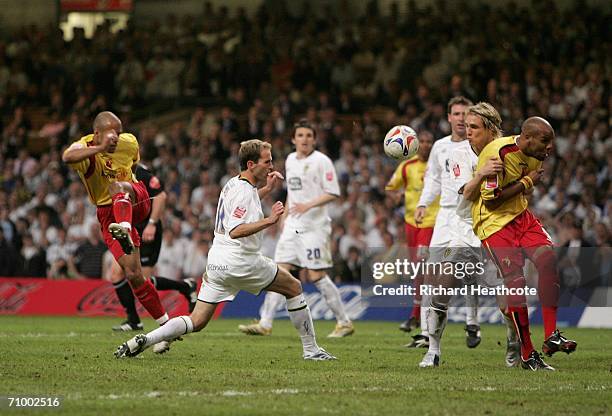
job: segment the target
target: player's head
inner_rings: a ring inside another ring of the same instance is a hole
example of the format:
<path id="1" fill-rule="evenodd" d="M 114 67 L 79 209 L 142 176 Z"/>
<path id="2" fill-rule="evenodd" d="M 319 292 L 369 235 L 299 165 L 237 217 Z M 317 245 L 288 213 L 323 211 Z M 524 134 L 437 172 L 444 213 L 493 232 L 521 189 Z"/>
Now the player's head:
<path id="1" fill-rule="evenodd" d="M 417 154 L 418 154 L 419 159 L 423 161 L 427 161 L 428 159 L 434 142 L 432 133 L 426 130 L 423 130 L 418 133 L 419 149 Z"/>
<path id="2" fill-rule="evenodd" d="M 265 183 L 268 173 L 272 172 L 273 168 L 271 150 L 271 144 L 257 139 L 241 142 L 239 153 L 239 158 L 241 171 L 243 172 L 247 171 L 252 175 L 257 183 Z"/>
<path id="3" fill-rule="evenodd" d="M 469 106 L 474 105 L 471 101 L 465 97 L 461 96 L 457 96 L 450 99 L 447 106 L 447 119 L 451 126 L 452 135 L 462 138 L 465 138 L 466 134 L 465 117 L 465 112 Z"/>
<path id="4" fill-rule="evenodd" d="M 481 151 L 489 142 L 495 139 L 501 137 L 502 133 L 501 126 L 501 117 L 498 112 L 491 104 L 484 102 L 480 102 L 475 105 L 468 107 L 466 114 L 466 128 L 467 138 L 474 147 Z"/>
<path id="5" fill-rule="evenodd" d="M 519 147 L 524 154 L 542 161 L 542 160 L 546 159 L 553 149 L 553 144 L 555 137 L 554 130 L 547 120 L 540 117 L 530 117 L 521 125 L 521 133 L 519 143 Z"/>
<path id="6" fill-rule="evenodd" d="M 313 152 L 315 148 L 316 138 L 316 131 L 313 125 L 306 120 L 307 119 L 303 119 L 294 124 L 292 132 L 292 142 L 296 147 L 296 151 L 300 154 L 304 155 L 308 155 Z"/>
<path id="7" fill-rule="evenodd" d="M 103 138 L 108 137 L 111 143 L 108 149 L 108 153 L 114 153 L 117 147 L 119 136 L 122 132 L 122 124 L 119 118 L 114 113 L 107 111 L 99 113 L 94 120 L 93 126 L 94 134 L 94 141 L 99 144 Z"/>

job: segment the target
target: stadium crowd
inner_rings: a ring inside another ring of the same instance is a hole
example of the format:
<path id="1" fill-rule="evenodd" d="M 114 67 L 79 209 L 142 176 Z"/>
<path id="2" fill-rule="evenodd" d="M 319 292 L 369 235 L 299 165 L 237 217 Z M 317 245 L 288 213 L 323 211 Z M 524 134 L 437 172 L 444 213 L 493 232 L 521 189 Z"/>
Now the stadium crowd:
<path id="1" fill-rule="evenodd" d="M 293 150 L 290 138 L 292 123 L 301 116 L 318 126 L 318 146 L 335 161 L 343 196 L 332 204 L 334 269 L 333 279 L 349 282 L 359 280 L 362 257 L 367 248 L 388 248 L 403 243 L 403 211 L 384 195 L 384 186 L 397 163 L 382 154 L 382 138 L 389 127 L 402 123 L 437 139 L 451 133 L 446 117 L 446 101 L 457 94 L 492 103 L 502 115 L 505 134 L 514 134 L 527 116 L 540 115 L 549 120 L 557 132 L 556 151 L 545 163 L 547 181 L 537 187 L 530 204 L 558 245 L 576 244 L 598 247 L 612 259 L 612 151 L 611 124 L 609 11 L 593 8 L 580 1 L 562 10 L 552 1 L 534 2 L 529 10 L 510 2 L 498 7 L 472 2 L 447 3 L 442 1 L 420 9 L 412 1 L 404 14 L 393 4 L 389 13 L 381 13 L 373 1 L 359 17 L 340 1 L 341 14 L 330 5 L 319 17 L 305 3 L 299 16 L 290 15 L 283 2 L 265 2 L 252 18 L 241 9 L 215 8 L 207 2 L 202 16 L 168 17 L 162 22 L 138 22 L 115 34 L 108 25 L 99 26 L 91 40 L 78 31 L 68 43 L 57 28 L 25 27 L 16 32 L 2 34 L 0 47 L 0 276 L 101 277 L 109 260 L 95 219 L 95 211 L 77 177 L 61 161 L 61 150 L 90 131 L 93 115 L 108 108 L 120 114 L 126 131 L 134 132 L 140 141 L 142 160 L 164 181 L 168 199 L 164 219 L 165 229 L 157 275 L 178 279 L 199 277 L 204 269 L 220 187 L 238 171 L 237 148 L 243 139 L 264 138 L 272 143 L 275 168 L 282 171 L 284 158 Z M 138 111 L 160 102 L 193 109 L 188 119 L 165 124 L 152 117 L 132 130 Z M 272 256 L 278 230 L 273 226 L 265 232 L 265 254 Z M 46 108 L 45 120 L 36 127 L 30 118 L 30 108 Z M 32 136 L 44 140 L 44 152 L 36 153 L 28 144 Z M 282 191 L 274 199 L 285 200 Z"/>

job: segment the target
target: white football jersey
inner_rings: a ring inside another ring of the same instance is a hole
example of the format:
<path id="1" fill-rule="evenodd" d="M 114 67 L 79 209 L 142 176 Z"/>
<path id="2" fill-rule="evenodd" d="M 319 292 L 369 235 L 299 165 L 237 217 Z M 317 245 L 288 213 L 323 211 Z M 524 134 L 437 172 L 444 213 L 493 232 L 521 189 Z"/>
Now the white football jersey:
<path id="1" fill-rule="evenodd" d="M 473 177 L 477 167 L 478 161 L 478 156 L 474 151 L 466 139 L 463 146 L 454 150 L 449 159 L 450 171 L 449 176 L 453 191 L 457 194 L 459 201 L 456 210 L 459 220 L 455 227 L 452 227 L 452 231 L 463 241 L 469 245 L 475 247 L 480 246 L 480 241 L 473 232 L 472 227 L 473 222 L 471 208 L 473 202 L 466 199 L 459 193 L 462 189 Z"/>
<path id="2" fill-rule="evenodd" d="M 251 184 L 245 179 L 235 176 L 230 179 L 223 188 L 220 195 L 215 220 L 215 225 L 213 247 L 252 253 L 260 251 L 264 235 L 262 231 L 245 237 L 234 239 L 229 236 L 229 233 L 240 224 L 256 222 L 264 218 L 262 207 L 257 188 Z"/>
<path id="3" fill-rule="evenodd" d="M 439 194 L 441 207 L 456 207 L 459 202 L 459 196 L 454 189 L 449 176 L 451 172 L 449 159 L 457 149 L 464 147 L 469 141 L 465 140 L 458 142 L 452 142 L 450 135 L 434 142 L 427 164 L 424 180 L 424 186 L 417 206 L 429 206 L 436 198 Z"/>
<path id="4" fill-rule="evenodd" d="M 296 151 L 288 155 L 285 163 L 287 187 L 287 200 L 286 209 L 290 209 L 294 203 L 304 203 L 312 200 L 324 194 L 340 195 L 340 191 L 336 172 L 333 164 L 329 157 L 316 150 L 305 158 L 298 159 Z M 292 215 L 290 212 L 285 221 L 285 225 L 296 229 L 320 226 L 330 222 L 327 205 L 312 208 L 302 215 Z"/>

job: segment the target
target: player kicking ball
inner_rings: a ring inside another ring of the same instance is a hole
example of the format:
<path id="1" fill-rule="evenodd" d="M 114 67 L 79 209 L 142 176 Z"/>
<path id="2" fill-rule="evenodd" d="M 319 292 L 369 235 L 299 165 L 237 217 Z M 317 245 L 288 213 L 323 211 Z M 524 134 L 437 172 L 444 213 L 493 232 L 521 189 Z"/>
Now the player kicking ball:
<path id="1" fill-rule="evenodd" d="M 287 208 L 281 220 L 282 232 L 276 248 L 275 262 L 288 271 L 295 267 L 307 268 L 308 278 L 318 289 L 336 318 L 337 322 L 335 329 L 329 334 L 327 338 L 340 338 L 352 335 L 354 331 L 353 325 L 347 314 L 338 289 L 325 271 L 333 266 L 331 255 L 331 220 L 328 214 L 327 204 L 337 199 L 340 193 L 337 175 L 332 161 L 325 155 L 315 149 L 316 141 L 316 129 L 304 119 L 293 127 L 292 141 L 297 150 L 288 156 L 285 163 L 287 180 Z M 270 335 L 276 310 L 284 303 L 284 296 L 274 292 L 268 292 L 263 303 L 260 321 L 249 325 L 239 325 L 239 330 L 248 335 Z"/>
<path id="2" fill-rule="evenodd" d="M 255 139 L 242 142 L 239 151 L 241 174 L 228 181 L 221 191 L 216 216 L 213 244 L 208 254 L 208 265 L 198 297 L 197 305 L 190 316 L 182 316 L 171 319 L 163 326 L 145 335 L 139 334 L 118 347 L 115 353 L 116 358 L 136 356 L 149 347 L 163 340 L 172 341 L 188 333 L 201 331 L 211 319 L 219 303 L 233 300 L 241 289 L 258 295 L 263 290 L 273 291 L 285 296 L 289 316 L 302 341 L 304 359 L 319 361 L 337 359 L 317 345 L 310 311 L 305 301 L 300 282 L 287 271 L 261 254 L 262 231 L 277 222 L 284 212 L 283 204 L 279 201 L 274 203 L 270 216 L 264 217 L 260 199 L 268 195 L 283 179 L 279 172 L 273 171 L 270 143 Z"/>

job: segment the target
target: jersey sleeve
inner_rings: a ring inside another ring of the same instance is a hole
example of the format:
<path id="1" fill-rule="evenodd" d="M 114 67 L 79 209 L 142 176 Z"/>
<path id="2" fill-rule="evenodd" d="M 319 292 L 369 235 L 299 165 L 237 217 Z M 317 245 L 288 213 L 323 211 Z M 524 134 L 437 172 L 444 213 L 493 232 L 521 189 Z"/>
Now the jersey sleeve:
<path id="1" fill-rule="evenodd" d="M 92 157 L 81 160 L 80 162 L 68 163 L 69 166 L 77 172 L 82 174 L 86 174 L 90 166 Z M 76 149 L 85 148 L 88 146 L 82 139 L 71 144 L 66 150 L 66 151 L 70 149 Z"/>
<path id="2" fill-rule="evenodd" d="M 500 186 L 501 180 L 498 174 L 486 177 L 484 181 L 482 182 L 480 190 L 481 198 L 486 201 L 496 199 L 501 191 Z M 498 149 L 496 146 L 486 146 L 478 157 L 477 171 L 481 169 L 491 157 L 499 157 L 497 153 Z"/>
<path id="3" fill-rule="evenodd" d="M 397 167 L 394 173 L 389 181 L 385 186 L 385 190 L 389 191 L 393 191 L 400 190 L 404 189 L 407 183 L 407 178 L 405 178 L 403 174 L 404 166 L 406 162 L 401 162 Z"/>
<path id="4" fill-rule="evenodd" d="M 423 206 L 427 207 L 432 204 L 441 193 L 441 177 L 442 173 L 438 159 L 439 148 L 434 143 L 427 165 L 424 177 L 424 186 L 419 199 L 417 206 Z"/>
<path id="5" fill-rule="evenodd" d="M 325 193 L 331 194 L 336 196 L 340 196 L 340 189 L 337 176 L 336 171 L 332 162 L 329 158 L 325 157 L 321 164 L 321 171 L 322 177 L 321 179 L 322 187 Z"/>
<path id="6" fill-rule="evenodd" d="M 136 170 L 136 179 L 143 182 L 147 189 L 148 193 L 150 197 L 154 197 L 158 195 L 164 191 L 164 185 L 162 181 L 150 171 L 140 166 L 138 166 Z"/>
<path id="7" fill-rule="evenodd" d="M 225 228 L 228 234 L 235 228 L 242 224 L 246 223 L 247 216 L 250 210 L 255 209 L 251 205 L 250 201 L 251 195 L 249 192 L 241 192 L 239 187 L 235 187 L 230 194 L 226 198 L 224 202 L 224 214 L 226 218 L 225 224 Z"/>
<path id="8" fill-rule="evenodd" d="M 461 193 L 463 187 L 473 178 L 472 166 L 468 153 L 461 151 L 456 151 L 450 158 L 451 182 L 454 193 Z"/>

